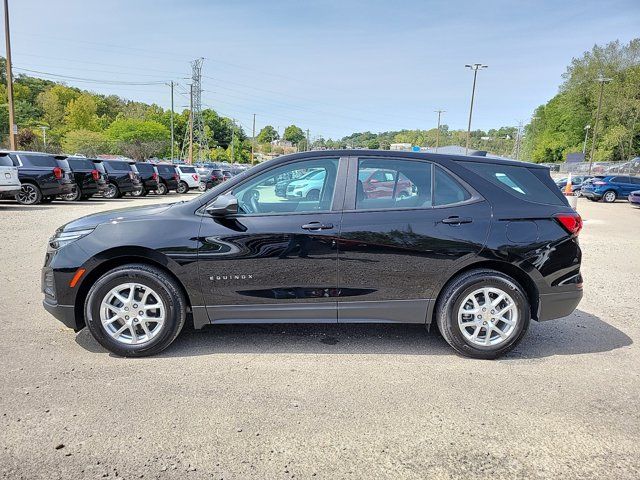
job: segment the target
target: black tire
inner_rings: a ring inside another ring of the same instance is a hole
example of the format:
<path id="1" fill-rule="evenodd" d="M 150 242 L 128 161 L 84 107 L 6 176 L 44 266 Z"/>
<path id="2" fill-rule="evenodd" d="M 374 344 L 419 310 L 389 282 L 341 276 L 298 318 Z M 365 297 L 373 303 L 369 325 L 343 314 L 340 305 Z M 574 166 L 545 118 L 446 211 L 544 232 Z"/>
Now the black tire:
<path id="1" fill-rule="evenodd" d="M 116 268 L 102 275 L 92 286 L 87 296 L 84 307 L 85 322 L 94 338 L 107 350 L 117 355 L 127 357 L 139 357 L 157 354 L 169 346 L 177 337 L 185 324 L 187 303 L 180 287 L 176 280 L 165 272 L 155 267 L 144 264 L 128 264 Z M 166 317 L 161 331 L 148 342 L 137 345 L 129 345 L 119 342 L 106 332 L 100 318 L 100 304 L 109 291 L 121 283 L 135 282 L 149 287 L 157 292 L 165 307 Z"/>
<path id="2" fill-rule="evenodd" d="M 104 198 L 109 199 L 121 198 L 122 195 L 118 187 L 115 183 L 109 183 L 107 188 L 102 194 Z"/>
<path id="3" fill-rule="evenodd" d="M 22 183 L 21 187 L 21 191 L 15 195 L 15 198 L 18 203 L 22 205 L 35 205 L 41 203 L 43 199 L 43 197 L 39 187 L 31 183 Z"/>
<path id="4" fill-rule="evenodd" d="M 82 191 L 81 191 L 80 187 L 76 186 L 71 193 L 63 195 L 60 195 L 59 198 L 65 201 L 78 201 L 83 199 Z"/>
<path id="5" fill-rule="evenodd" d="M 495 359 L 510 351 L 521 341 L 527 330 L 530 322 L 531 314 L 529 299 L 521 286 L 512 278 L 495 270 L 485 269 L 478 269 L 463 273 L 451 280 L 445 287 L 441 294 L 436 307 L 435 314 L 438 327 L 442 335 L 455 351 L 464 356 L 480 359 Z M 518 316 L 518 321 L 506 340 L 498 345 L 491 345 L 481 346 L 470 342 L 462 333 L 461 329 L 458 325 L 457 313 L 463 302 L 475 289 L 492 286 L 509 294 L 514 302 Z"/>
<path id="6" fill-rule="evenodd" d="M 162 182 L 158 185 L 158 189 L 156 191 L 157 194 L 162 195 L 167 195 L 169 192 L 169 190 L 167 186 L 164 182 Z"/>
<path id="7" fill-rule="evenodd" d="M 311 201 L 315 201 L 319 200 L 320 196 L 320 191 L 316 189 L 309 191 L 306 196 L 306 200 Z"/>
<path id="8" fill-rule="evenodd" d="M 617 200 L 617 196 L 614 190 L 609 190 L 604 193 L 602 197 L 602 201 L 605 203 L 613 203 Z"/>
<path id="9" fill-rule="evenodd" d="M 180 194 L 184 194 L 188 192 L 189 191 L 189 187 L 187 183 L 183 181 L 180 181 L 176 190 L 177 193 Z"/>

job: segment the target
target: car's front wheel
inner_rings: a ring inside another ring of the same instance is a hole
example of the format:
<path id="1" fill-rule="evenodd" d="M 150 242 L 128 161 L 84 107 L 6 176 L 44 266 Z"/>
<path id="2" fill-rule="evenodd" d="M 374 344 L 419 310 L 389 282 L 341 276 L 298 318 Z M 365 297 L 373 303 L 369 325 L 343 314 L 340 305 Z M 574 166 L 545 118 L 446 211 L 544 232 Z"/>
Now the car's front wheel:
<path id="1" fill-rule="evenodd" d="M 526 294 L 516 280 L 495 270 L 480 269 L 466 272 L 453 279 L 444 289 L 436 307 L 436 318 L 439 329 L 446 341 L 459 353 L 465 356 L 482 359 L 495 359 L 508 352 L 520 342 L 527 330 L 530 322 L 530 305 Z"/>
<path id="2" fill-rule="evenodd" d="M 180 287 L 174 278 L 157 268 L 143 264 L 129 264 L 114 269 L 106 273 L 95 282 L 88 293 L 84 308 L 86 324 L 96 340 L 109 351 L 120 356 L 146 356 L 158 353 L 168 347 L 175 339 L 183 327 L 186 317 L 186 301 Z"/>
<path id="3" fill-rule="evenodd" d="M 183 181 L 180 181 L 177 188 L 177 193 L 182 194 L 184 194 L 188 192 L 189 191 L 189 187 L 187 183 Z"/>
<path id="4" fill-rule="evenodd" d="M 17 202 L 23 205 L 34 205 L 42 202 L 42 194 L 40 190 L 37 186 L 30 183 L 23 183 L 20 192 L 16 194 L 16 198 Z"/>

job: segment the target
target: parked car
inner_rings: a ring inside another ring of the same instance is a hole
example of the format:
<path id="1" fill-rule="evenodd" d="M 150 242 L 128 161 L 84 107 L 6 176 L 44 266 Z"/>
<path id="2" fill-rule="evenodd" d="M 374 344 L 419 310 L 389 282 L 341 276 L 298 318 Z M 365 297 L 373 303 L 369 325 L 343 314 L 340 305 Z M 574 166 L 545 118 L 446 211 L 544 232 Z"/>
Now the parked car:
<path id="1" fill-rule="evenodd" d="M 154 165 L 158 171 L 159 179 L 159 183 L 157 193 L 161 195 L 165 195 L 169 193 L 170 190 L 178 190 L 179 175 L 177 172 L 175 167 L 171 164 L 165 164 L 159 163 Z"/>
<path id="2" fill-rule="evenodd" d="M 624 175 L 609 175 L 607 176 L 596 176 L 584 182 L 581 189 L 581 195 L 593 201 L 597 201 L 601 200 L 606 203 L 612 203 L 619 199 L 627 199 L 631 192 L 640 188 L 640 177 L 636 177 Z"/>
<path id="3" fill-rule="evenodd" d="M 14 164 L 12 159 L 7 152 L 0 152 L 0 198 L 14 197 L 21 191 L 21 184 L 19 179 L 18 168 Z"/>
<path id="4" fill-rule="evenodd" d="M 205 185 L 205 190 L 208 190 L 216 186 L 225 181 L 225 178 L 221 169 L 211 169 L 207 177 L 201 177 Z"/>
<path id="5" fill-rule="evenodd" d="M 138 174 L 134 168 L 135 162 L 131 161 L 117 160 L 107 160 L 91 159 L 96 164 L 101 164 L 107 174 L 107 187 L 103 193 L 103 196 L 108 199 L 121 198 L 124 194 L 133 192 L 141 188 L 141 184 L 140 179 Z"/>
<path id="6" fill-rule="evenodd" d="M 581 176 L 571 176 L 571 187 L 573 194 L 577 196 L 581 196 L 581 191 L 582 183 L 589 177 Z M 569 177 L 564 177 L 555 181 L 556 184 L 561 191 L 564 192 Z"/>
<path id="7" fill-rule="evenodd" d="M 292 180 L 287 183 L 285 195 L 286 198 L 305 198 L 309 200 L 313 200 L 317 199 L 324 184 L 326 170 L 322 169 L 315 169 L 296 179 Z M 275 184 L 277 188 L 279 182 Z"/>
<path id="8" fill-rule="evenodd" d="M 359 190 L 361 185 L 362 190 L 360 194 L 367 198 L 386 198 L 394 195 L 398 198 L 406 198 L 412 195 L 412 183 L 404 176 L 397 178 L 396 172 L 390 170 L 376 169 L 361 169 L 359 172 Z"/>
<path id="9" fill-rule="evenodd" d="M 640 207 L 640 190 L 638 190 L 630 193 L 628 199 L 631 204 L 636 207 Z"/>
<path id="10" fill-rule="evenodd" d="M 222 173 L 225 181 L 231 179 L 233 176 L 233 174 L 228 170 L 222 170 Z"/>
<path id="11" fill-rule="evenodd" d="M 177 189 L 177 193 L 183 194 L 188 192 L 190 189 L 194 189 L 199 187 L 200 183 L 200 178 L 198 172 L 194 166 L 186 165 L 180 165 L 176 166 L 176 170 L 180 178 Z"/>
<path id="12" fill-rule="evenodd" d="M 254 167 L 250 173 L 222 183 L 191 201 L 98 213 L 61 225 L 50 240 L 41 277 L 45 308 L 69 327 L 78 330 L 86 325 L 99 344 L 116 355 L 141 356 L 159 353 L 174 341 L 189 316 L 197 330 L 208 324 L 300 322 L 341 323 L 383 322 L 437 325 L 446 341 L 460 354 L 478 358 L 496 358 L 514 348 L 524 336 L 531 319 L 541 321 L 570 315 L 582 297 L 581 252 L 577 238 L 583 223 L 551 179 L 547 167 L 497 158 L 373 150 L 343 151 L 314 151 L 276 158 Z M 314 200 L 304 197 L 284 202 L 276 199 L 272 179 L 284 174 L 312 169 L 324 171 L 325 182 Z M 407 178 L 415 188 L 410 197 L 400 197 L 399 192 L 371 198 L 358 194 L 359 170 L 389 170 L 398 178 Z"/>
<path id="13" fill-rule="evenodd" d="M 135 166 L 140 179 L 140 188 L 131 192 L 131 195 L 136 196 L 146 196 L 151 191 L 157 191 L 159 184 L 159 175 L 154 164 L 146 162 L 136 162 Z"/>
<path id="14" fill-rule="evenodd" d="M 75 182 L 69 165 L 64 155 L 57 155 L 35 152 L 13 151 L 4 151 L 5 156 L 10 157 L 14 166 L 18 167 L 18 177 L 21 183 L 20 191 L 15 197 L 20 204 L 29 205 L 52 202 L 57 196 L 64 195 L 72 192 L 75 187 Z"/>
<path id="15" fill-rule="evenodd" d="M 65 195 L 60 195 L 61 199 L 68 201 L 86 200 L 96 194 L 103 194 L 107 189 L 107 178 L 106 173 L 101 173 L 90 159 L 82 157 L 68 157 L 67 160 L 71 169 L 76 185 L 72 192 Z"/>

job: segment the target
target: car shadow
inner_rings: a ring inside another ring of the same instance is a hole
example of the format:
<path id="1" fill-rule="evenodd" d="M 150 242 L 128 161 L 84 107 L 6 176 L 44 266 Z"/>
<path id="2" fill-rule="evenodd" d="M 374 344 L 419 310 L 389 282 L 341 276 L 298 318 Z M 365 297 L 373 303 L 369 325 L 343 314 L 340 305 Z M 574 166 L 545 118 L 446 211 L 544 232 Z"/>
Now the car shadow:
<path id="1" fill-rule="evenodd" d="M 187 326 L 177 339 L 168 349 L 156 356 L 161 358 L 224 354 L 334 354 L 454 355 L 453 351 L 439 333 L 435 326 L 429 331 L 422 325 L 406 324 L 253 324 L 249 325 L 210 325 L 199 331 Z M 633 340 L 621 331 L 593 315 L 578 310 L 568 317 L 543 323 L 533 322 L 523 341 L 501 360 L 517 360 L 542 358 L 558 355 L 575 355 L 605 352 L 631 345 Z M 76 342 L 83 348 L 94 353 L 106 353 L 85 328 L 76 335 Z"/>

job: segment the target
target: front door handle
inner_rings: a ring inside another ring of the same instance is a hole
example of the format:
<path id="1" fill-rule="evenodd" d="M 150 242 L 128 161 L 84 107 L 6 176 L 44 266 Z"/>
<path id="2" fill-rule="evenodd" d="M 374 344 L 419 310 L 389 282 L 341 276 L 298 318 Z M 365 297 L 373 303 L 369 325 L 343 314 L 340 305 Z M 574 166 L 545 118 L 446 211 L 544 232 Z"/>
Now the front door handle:
<path id="1" fill-rule="evenodd" d="M 324 230 L 333 229 L 333 224 L 324 224 L 320 222 L 311 222 L 308 224 L 302 225 L 301 229 L 310 230 Z"/>
<path id="2" fill-rule="evenodd" d="M 468 217 L 464 217 L 452 216 L 453 217 L 449 217 L 442 220 L 442 223 L 452 225 L 458 225 L 463 224 L 472 223 L 473 219 Z"/>

